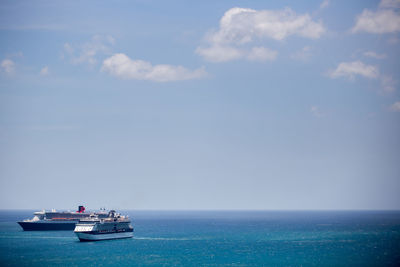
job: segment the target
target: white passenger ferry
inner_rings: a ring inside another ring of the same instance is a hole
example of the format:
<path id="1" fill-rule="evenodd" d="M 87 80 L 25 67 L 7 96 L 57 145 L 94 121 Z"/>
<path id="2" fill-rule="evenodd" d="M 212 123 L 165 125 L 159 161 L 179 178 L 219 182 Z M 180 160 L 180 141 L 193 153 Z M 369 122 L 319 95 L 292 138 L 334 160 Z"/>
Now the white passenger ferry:
<path id="1" fill-rule="evenodd" d="M 109 213 L 107 218 L 100 218 L 96 215 L 80 220 L 76 225 L 74 231 L 80 241 L 96 241 L 112 239 L 129 238 L 133 238 L 133 228 L 130 219 L 126 216 L 122 216 L 113 210 L 112 209 Z"/>

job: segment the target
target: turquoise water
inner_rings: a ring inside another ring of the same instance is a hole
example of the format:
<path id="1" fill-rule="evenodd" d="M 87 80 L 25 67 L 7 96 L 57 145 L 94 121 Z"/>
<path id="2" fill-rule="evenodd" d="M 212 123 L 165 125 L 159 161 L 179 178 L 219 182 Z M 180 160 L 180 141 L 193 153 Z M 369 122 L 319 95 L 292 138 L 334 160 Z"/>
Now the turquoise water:
<path id="1" fill-rule="evenodd" d="M 260 266 L 400 266 L 400 212 L 369 211 L 323 212 L 286 212 L 270 211 L 248 212 L 151 212 L 125 211 L 132 218 L 136 236 L 132 239 L 80 243 L 72 231 L 46 232 L 23 232 L 16 223 L 17 220 L 32 217 L 33 211 L 0 211 L 0 266 L 89 266 L 93 265 L 106 266 Z"/>

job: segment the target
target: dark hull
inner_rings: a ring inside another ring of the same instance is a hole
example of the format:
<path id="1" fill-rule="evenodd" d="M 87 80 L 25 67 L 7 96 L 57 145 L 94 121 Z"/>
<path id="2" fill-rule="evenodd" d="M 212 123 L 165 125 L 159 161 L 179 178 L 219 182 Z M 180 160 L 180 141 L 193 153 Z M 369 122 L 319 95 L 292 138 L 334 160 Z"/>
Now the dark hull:
<path id="1" fill-rule="evenodd" d="M 45 231 L 66 230 L 74 230 L 76 222 L 78 221 L 67 221 L 63 222 L 18 222 L 18 224 L 22 227 L 24 231 Z"/>
<path id="2" fill-rule="evenodd" d="M 78 237 L 80 241 L 84 242 L 97 241 L 120 239 L 132 238 L 133 236 L 133 229 L 126 229 L 122 231 L 98 232 L 100 231 L 75 232 Z"/>

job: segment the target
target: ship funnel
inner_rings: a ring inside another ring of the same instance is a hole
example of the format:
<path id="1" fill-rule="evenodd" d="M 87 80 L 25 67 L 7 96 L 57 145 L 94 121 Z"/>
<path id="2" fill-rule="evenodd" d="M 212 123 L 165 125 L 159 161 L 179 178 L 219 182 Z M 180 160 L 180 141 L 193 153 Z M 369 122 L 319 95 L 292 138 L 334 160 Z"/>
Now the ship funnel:
<path id="1" fill-rule="evenodd" d="M 115 212 L 116 214 L 115 210 L 110 210 L 108 214 L 108 217 L 113 218 L 115 218 L 115 214 L 116 216 Z"/>
<path id="2" fill-rule="evenodd" d="M 85 207 L 83 206 L 79 206 L 78 208 L 78 212 L 81 213 L 85 212 Z"/>

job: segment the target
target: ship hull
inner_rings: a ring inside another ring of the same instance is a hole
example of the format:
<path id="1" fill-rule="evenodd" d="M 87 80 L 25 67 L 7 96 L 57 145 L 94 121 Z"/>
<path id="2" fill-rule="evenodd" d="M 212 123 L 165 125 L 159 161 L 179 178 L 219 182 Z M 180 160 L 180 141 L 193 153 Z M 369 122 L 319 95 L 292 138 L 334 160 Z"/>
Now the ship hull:
<path id="1" fill-rule="evenodd" d="M 75 221 L 53 222 L 24 222 L 22 221 L 17 223 L 22 227 L 24 231 L 54 231 L 61 230 L 59 231 L 66 230 L 74 230 L 75 226 L 75 224 L 79 221 Z"/>
<path id="2" fill-rule="evenodd" d="M 106 240 L 119 239 L 132 238 L 133 236 L 133 231 L 128 232 L 110 233 L 105 233 L 101 234 L 97 233 L 91 233 L 75 232 L 77 236 L 81 242 L 86 242 L 97 241 Z"/>

